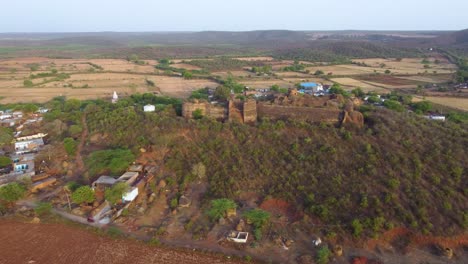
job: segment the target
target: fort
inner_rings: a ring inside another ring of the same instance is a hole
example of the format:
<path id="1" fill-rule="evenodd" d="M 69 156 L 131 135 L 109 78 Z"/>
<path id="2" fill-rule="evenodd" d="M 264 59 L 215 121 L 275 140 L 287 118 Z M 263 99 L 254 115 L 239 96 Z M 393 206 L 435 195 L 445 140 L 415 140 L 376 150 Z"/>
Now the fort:
<path id="1" fill-rule="evenodd" d="M 347 101 L 340 95 L 328 95 L 320 97 L 316 97 L 307 95 L 299 96 L 293 91 L 288 96 L 284 95 L 275 96 L 272 100 L 264 101 L 257 101 L 253 99 L 242 100 L 236 99 L 231 99 L 226 103 L 212 103 L 205 101 L 194 100 L 184 102 L 182 109 L 182 113 L 183 117 L 189 119 L 194 118 L 194 112 L 198 110 L 204 116 L 218 120 L 223 121 L 246 123 L 254 123 L 259 119 L 266 118 L 276 120 L 292 119 L 301 121 L 335 123 L 354 123 L 361 127 L 363 123 L 362 114 L 354 110 L 352 106 L 353 102 Z"/>

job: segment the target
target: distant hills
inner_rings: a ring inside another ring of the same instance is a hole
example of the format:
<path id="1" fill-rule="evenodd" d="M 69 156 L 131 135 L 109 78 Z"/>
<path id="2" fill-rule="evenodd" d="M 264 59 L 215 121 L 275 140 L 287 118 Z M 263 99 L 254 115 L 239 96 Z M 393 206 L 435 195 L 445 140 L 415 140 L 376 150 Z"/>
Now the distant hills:
<path id="1" fill-rule="evenodd" d="M 445 31 L 356 31 L 352 30 L 340 31 L 300 31 L 278 30 L 261 30 L 257 31 L 232 32 L 220 31 L 186 32 L 109 32 L 87 33 L 0 33 L 0 49 L 6 48 L 7 52 L 0 53 L 0 57 L 25 56 L 80 57 L 88 56 L 99 57 L 121 57 L 130 54 L 138 54 L 141 58 L 152 59 L 166 57 L 176 58 L 199 57 L 218 55 L 234 56 L 241 55 L 272 55 L 278 58 L 329 61 L 343 60 L 351 58 L 420 56 L 421 50 L 431 47 L 441 46 L 448 49 L 453 49 L 459 54 L 468 53 L 468 30 L 455 32 Z"/>

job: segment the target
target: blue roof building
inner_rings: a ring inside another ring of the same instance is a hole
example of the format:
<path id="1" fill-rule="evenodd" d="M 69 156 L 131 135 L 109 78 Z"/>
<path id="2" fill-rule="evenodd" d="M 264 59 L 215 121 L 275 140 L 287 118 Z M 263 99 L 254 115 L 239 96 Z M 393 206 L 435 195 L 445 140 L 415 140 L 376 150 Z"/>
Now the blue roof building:
<path id="1" fill-rule="evenodd" d="M 302 83 L 300 84 L 301 88 L 308 89 L 312 89 L 318 87 L 318 84 L 317 83 L 309 82 L 304 82 L 306 83 Z"/>
<path id="2" fill-rule="evenodd" d="M 320 84 L 312 82 L 303 82 L 305 83 L 300 83 L 300 88 L 299 93 L 313 94 L 324 90 L 322 84 Z"/>

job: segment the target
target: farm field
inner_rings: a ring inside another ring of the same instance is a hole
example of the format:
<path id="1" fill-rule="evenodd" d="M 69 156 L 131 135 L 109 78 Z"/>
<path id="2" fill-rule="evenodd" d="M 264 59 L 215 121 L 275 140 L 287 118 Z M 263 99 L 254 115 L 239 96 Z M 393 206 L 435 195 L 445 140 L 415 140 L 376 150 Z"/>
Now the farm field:
<path id="1" fill-rule="evenodd" d="M 31 57 L 33 58 L 21 58 L 13 60 L 0 60 L 0 103 L 34 102 L 43 103 L 57 96 L 65 96 L 80 99 L 109 98 L 114 90 L 120 95 L 125 96 L 135 93 L 156 92 L 175 97 L 186 97 L 194 90 L 207 87 L 216 87 L 217 83 L 207 80 L 186 80 L 180 77 L 172 77 L 155 74 L 155 61 L 144 61 L 148 65 L 138 65 L 127 60 L 113 59 L 52 59 Z M 23 82 L 33 74 L 49 73 L 54 69 L 61 73 L 70 74 L 69 78 L 58 80 L 53 80 L 54 77 L 43 77 L 30 79 L 34 86 L 26 88 Z M 146 80 L 152 80 L 156 86 L 149 86 Z M 178 67 L 186 67 L 183 63 Z"/>
<path id="2" fill-rule="evenodd" d="M 367 82 L 365 82 L 351 78 L 344 77 L 342 78 L 333 78 L 332 80 L 342 85 L 343 85 L 345 90 L 351 90 L 357 87 L 359 87 L 365 92 L 371 92 L 384 93 L 389 91 L 385 89 L 384 88 L 373 85 Z"/>
<path id="3" fill-rule="evenodd" d="M 216 256 L 187 251 L 170 249 L 152 246 L 131 240 L 117 239 L 97 235 L 76 227 L 71 227 L 59 224 L 31 224 L 8 221 L 2 221 L 0 231 L 2 238 L 0 244 L 2 251 L 0 258 L 0 263 L 103 263 L 176 263 L 180 264 L 189 263 L 241 263 L 240 261 L 228 260 L 220 256 Z"/>
<path id="4" fill-rule="evenodd" d="M 428 96 L 430 97 L 424 97 L 424 99 L 434 103 L 437 104 L 457 109 L 465 111 L 468 111 L 468 98 L 445 97 Z"/>
<path id="5" fill-rule="evenodd" d="M 275 84 L 278 85 L 283 88 L 293 88 L 295 84 L 287 82 L 283 80 L 277 79 L 273 79 L 269 80 L 242 80 L 238 82 L 240 83 L 251 88 L 258 89 L 264 88 L 268 88 Z"/>
<path id="6" fill-rule="evenodd" d="M 121 59 L 56 59 L 37 57 L 9 59 L 0 60 L 0 103 L 30 102 L 45 102 L 56 96 L 65 96 L 78 99 L 107 98 L 115 91 L 120 95 L 125 96 L 135 93 L 151 92 L 181 98 L 188 97 L 192 91 L 206 87 L 214 88 L 220 85 L 212 80 L 204 79 L 196 79 L 188 80 L 175 76 L 166 76 L 163 71 L 155 69 L 156 60 L 144 60 L 137 63 Z M 247 70 L 214 71 L 210 74 L 226 79 L 230 74 L 240 83 L 253 88 L 267 88 L 275 84 L 285 88 L 291 88 L 297 83 L 305 81 L 327 84 L 338 82 L 348 89 L 359 87 L 366 91 L 387 92 L 391 89 L 413 88 L 420 84 L 448 82 L 452 77 L 449 73 L 454 70 L 455 66 L 442 59 L 436 64 L 434 58 L 428 58 L 431 71 L 436 70 L 437 74 L 431 73 L 423 75 L 417 74 L 425 71 L 420 59 L 403 59 L 399 61 L 392 59 L 373 59 L 353 60 L 361 65 L 352 64 L 317 66 L 306 68 L 312 73 L 320 69 L 327 75 L 320 77 L 303 72 L 284 72 L 280 70 L 284 67 L 292 65 L 293 61 L 287 60 L 276 60 L 271 57 L 238 57 L 237 59 L 247 61 L 260 61 L 266 65 L 272 65 L 276 78 L 270 78 L 259 77 Z M 194 59 L 178 59 L 172 61 L 171 67 L 189 70 L 200 70 L 198 66 L 191 65 L 186 62 Z M 59 74 L 68 74 L 69 76 L 57 79 L 55 75 L 49 75 L 53 70 Z M 25 87 L 24 81 L 29 79 L 32 83 L 29 87 Z M 393 74 L 383 74 L 388 68 Z M 154 82 L 154 86 L 146 81 Z M 375 76 L 375 72 L 382 73 Z"/>

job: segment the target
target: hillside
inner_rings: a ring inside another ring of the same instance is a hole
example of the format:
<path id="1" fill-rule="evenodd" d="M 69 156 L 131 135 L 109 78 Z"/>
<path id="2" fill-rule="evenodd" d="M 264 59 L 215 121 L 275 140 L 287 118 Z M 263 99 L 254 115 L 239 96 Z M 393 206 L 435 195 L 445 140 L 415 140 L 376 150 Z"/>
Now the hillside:
<path id="1" fill-rule="evenodd" d="M 280 199 L 292 205 L 296 217 L 310 223 L 333 225 L 332 231 L 345 235 L 370 236 L 392 227 L 403 226 L 419 232 L 444 235 L 451 235 L 466 231 L 468 227 L 468 216 L 464 210 L 468 201 L 468 157 L 468 128 L 466 124 L 442 123 L 433 122 L 414 115 L 381 110 L 366 112 L 366 127 L 361 130 L 347 130 L 329 125 L 287 121 L 270 122 L 265 120 L 254 126 L 203 120 L 193 122 L 175 117 L 175 113 L 169 108 L 158 114 L 146 114 L 127 106 L 129 102 L 112 105 L 100 102 L 86 106 L 88 124 L 91 138 L 101 134 L 105 140 L 93 140 L 85 149 L 85 154 L 97 149 L 130 148 L 136 153 L 140 147 L 165 150 L 164 169 L 183 190 L 193 179 L 192 170 L 195 165 L 201 163 L 206 165 L 208 191 L 204 196 L 203 201 L 219 198 L 231 198 L 243 205 L 252 199 L 259 203 L 269 198 Z M 58 117 L 69 124 L 80 123 L 76 114 L 59 115 L 53 111 L 45 118 L 51 122 Z M 59 140 L 68 134 L 51 131 L 51 136 Z M 355 230 L 355 222 L 364 227 L 363 234 Z"/>

